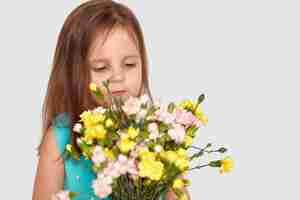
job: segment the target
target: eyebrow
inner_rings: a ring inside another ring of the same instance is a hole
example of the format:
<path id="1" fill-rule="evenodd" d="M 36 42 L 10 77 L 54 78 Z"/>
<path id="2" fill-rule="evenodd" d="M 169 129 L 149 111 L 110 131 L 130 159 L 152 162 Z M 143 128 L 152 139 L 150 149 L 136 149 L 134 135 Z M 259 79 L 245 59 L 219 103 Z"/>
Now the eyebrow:
<path id="1" fill-rule="evenodd" d="M 106 58 L 96 58 L 90 61 L 93 63 L 105 62 L 109 60 Z M 132 58 L 139 58 L 139 56 L 135 54 L 131 55 L 128 55 L 123 58 L 123 59 Z"/>

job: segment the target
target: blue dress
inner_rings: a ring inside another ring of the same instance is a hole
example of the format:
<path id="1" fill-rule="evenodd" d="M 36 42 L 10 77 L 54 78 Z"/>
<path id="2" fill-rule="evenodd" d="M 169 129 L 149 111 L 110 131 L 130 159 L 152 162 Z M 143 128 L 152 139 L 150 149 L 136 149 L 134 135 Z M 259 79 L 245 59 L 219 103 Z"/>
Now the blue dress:
<path id="1" fill-rule="evenodd" d="M 69 190 L 80 194 L 71 200 L 112 200 L 111 196 L 106 197 L 101 199 L 95 195 L 92 186 L 92 182 L 96 177 L 96 173 L 92 171 L 91 167 L 92 165 L 92 161 L 84 159 L 82 155 L 79 160 L 71 158 L 65 159 L 65 171 L 64 186 L 64 190 Z M 71 137 L 70 132 L 71 134 L 70 121 L 68 115 L 68 113 L 64 112 L 56 116 L 53 121 L 53 127 L 56 140 L 57 144 L 60 154 L 64 152 L 65 147 L 70 141 Z M 165 198 L 161 195 L 159 199 L 162 200 Z"/>
<path id="2" fill-rule="evenodd" d="M 92 171 L 91 167 L 92 163 L 90 160 L 86 160 L 82 155 L 79 161 L 73 158 L 69 158 L 64 160 L 65 167 L 64 190 L 69 190 L 80 194 L 71 200 L 111 200 L 111 197 L 109 196 L 103 199 L 100 198 L 95 195 L 92 186 L 92 181 L 96 178 L 96 174 Z M 70 121 L 67 113 L 60 113 L 53 121 L 53 127 L 56 140 L 59 151 L 61 155 L 64 151 L 66 144 L 70 143 L 71 136 Z"/>

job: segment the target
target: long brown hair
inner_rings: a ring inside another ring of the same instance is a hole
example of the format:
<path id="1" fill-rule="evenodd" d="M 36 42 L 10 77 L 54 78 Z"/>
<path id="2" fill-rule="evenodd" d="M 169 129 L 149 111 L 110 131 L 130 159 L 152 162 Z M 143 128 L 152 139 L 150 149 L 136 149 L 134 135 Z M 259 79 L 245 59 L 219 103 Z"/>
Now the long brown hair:
<path id="1" fill-rule="evenodd" d="M 141 56 L 142 64 L 142 86 L 139 94 L 146 93 L 153 103 L 153 99 L 149 87 L 148 68 L 148 64 L 144 39 L 141 27 L 133 12 L 126 6 L 111 0 L 92 0 L 84 3 L 74 9 L 66 19 L 59 35 L 54 56 L 53 65 L 48 84 L 47 90 L 42 109 L 42 139 L 37 149 L 40 156 L 40 148 L 47 130 L 51 125 L 55 117 L 61 113 L 67 112 L 69 114 L 71 133 L 71 142 L 80 153 L 80 151 L 75 141 L 77 136 L 73 132 L 72 128 L 79 119 L 79 115 L 85 110 L 92 109 L 100 105 L 97 103 L 93 97 L 89 89 L 90 77 L 90 65 L 88 59 L 91 46 L 94 41 L 96 36 L 99 32 L 107 36 L 115 25 L 121 25 L 122 28 L 126 29 L 135 41 Z"/>

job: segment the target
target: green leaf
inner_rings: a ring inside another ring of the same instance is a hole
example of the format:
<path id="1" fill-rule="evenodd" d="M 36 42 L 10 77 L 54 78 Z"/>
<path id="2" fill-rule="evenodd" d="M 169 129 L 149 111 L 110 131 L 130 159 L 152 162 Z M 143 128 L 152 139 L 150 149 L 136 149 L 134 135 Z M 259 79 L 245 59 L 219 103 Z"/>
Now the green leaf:
<path id="1" fill-rule="evenodd" d="M 224 153 L 228 150 L 226 148 L 222 147 L 218 149 L 218 152 L 223 153 Z"/>
<path id="2" fill-rule="evenodd" d="M 221 167 L 222 163 L 221 164 L 221 160 L 214 160 L 216 161 L 211 161 L 209 162 L 209 166 L 214 167 Z"/>
<path id="3" fill-rule="evenodd" d="M 102 92 L 101 92 L 99 88 L 96 88 L 98 89 L 94 92 L 96 96 L 102 99 L 104 98 L 102 97 L 104 97 Z"/>
<path id="4" fill-rule="evenodd" d="M 71 198 L 73 198 L 79 195 L 79 193 L 78 192 L 74 192 L 70 191 L 69 196 Z"/>
<path id="5" fill-rule="evenodd" d="M 158 127 L 159 128 L 159 132 L 164 132 L 168 131 L 171 127 L 168 125 L 164 123 L 160 123 Z"/>
<path id="6" fill-rule="evenodd" d="M 204 150 L 203 149 L 198 152 L 191 155 L 193 156 L 190 157 L 190 161 L 192 161 L 192 160 L 201 156 L 204 154 Z"/>
<path id="7" fill-rule="evenodd" d="M 202 103 L 205 98 L 205 95 L 203 94 L 201 94 L 198 98 L 197 100 L 198 104 Z"/>
<path id="8" fill-rule="evenodd" d="M 173 113 L 173 112 L 175 108 L 175 105 L 172 101 L 168 106 L 168 112 Z"/>
<path id="9" fill-rule="evenodd" d="M 194 125 L 190 126 L 187 130 L 187 135 L 192 137 L 193 139 L 196 135 L 196 133 L 199 128 Z"/>

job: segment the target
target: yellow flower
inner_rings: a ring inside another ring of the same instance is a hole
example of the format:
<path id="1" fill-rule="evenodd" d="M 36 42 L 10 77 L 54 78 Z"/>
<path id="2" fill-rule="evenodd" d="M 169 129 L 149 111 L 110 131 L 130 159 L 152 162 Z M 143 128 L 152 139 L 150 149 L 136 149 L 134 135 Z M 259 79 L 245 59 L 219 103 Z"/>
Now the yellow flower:
<path id="1" fill-rule="evenodd" d="M 86 135 L 81 139 L 81 140 L 86 143 L 88 144 L 92 144 L 93 142 L 93 138 L 89 137 Z"/>
<path id="2" fill-rule="evenodd" d="M 96 133 L 95 134 L 95 130 L 92 126 L 91 128 L 89 127 L 87 128 L 86 128 L 84 137 L 84 141 L 88 142 L 89 141 L 93 141 L 91 140 L 95 139 Z"/>
<path id="3" fill-rule="evenodd" d="M 135 128 L 130 126 L 128 129 L 128 134 L 131 139 L 134 139 L 139 133 L 139 129 L 135 129 Z"/>
<path id="4" fill-rule="evenodd" d="M 102 124 L 97 124 L 99 125 L 95 126 L 96 134 L 96 139 L 104 139 L 106 135 L 107 131 Z"/>
<path id="5" fill-rule="evenodd" d="M 144 159 L 138 164 L 139 172 L 139 176 L 142 177 L 147 177 L 151 179 L 152 180 L 160 180 L 163 174 L 164 170 L 164 166 L 162 162 L 153 160 L 151 159 Z"/>
<path id="6" fill-rule="evenodd" d="M 234 163 L 233 159 L 229 156 L 226 157 L 222 160 L 221 161 L 220 173 L 222 174 L 227 172 L 231 172 L 233 170 L 234 164 Z"/>
<path id="7" fill-rule="evenodd" d="M 134 148 L 136 144 L 135 142 L 130 140 L 131 139 L 122 139 L 119 144 L 120 145 L 118 145 L 122 153 L 127 153 Z"/>
<path id="8" fill-rule="evenodd" d="M 170 162 L 172 162 L 176 161 L 176 160 L 178 157 L 176 152 L 174 151 L 164 151 L 160 153 L 160 156 L 164 159 L 165 159 Z"/>
<path id="9" fill-rule="evenodd" d="M 93 118 L 94 122 L 95 123 L 103 123 L 105 119 L 105 115 L 102 113 L 97 112 L 93 114 L 94 120 Z"/>
<path id="10" fill-rule="evenodd" d="M 205 125 L 207 125 L 208 121 L 208 119 L 206 115 L 204 114 L 203 109 L 201 104 L 199 104 L 195 112 L 196 117 Z"/>
<path id="11" fill-rule="evenodd" d="M 180 147 L 177 151 L 177 155 L 181 156 L 182 157 L 187 157 L 187 153 L 185 149 L 181 148 Z"/>
<path id="12" fill-rule="evenodd" d="M 89 110 L 88 111 L 84 111 L 80 116 L 81 120 L 79 121 L 83 121 L 85 127 L 88 128 L 86 127 L 91 127 L 95 125 L 100 122 L 103 122 L 105 118 L 105 116 L 101 113 L 94 113 Z"/>
<path id="13" fill-rule="evenodd" d="M 173 182 L 172 188 L 173 187 L 175 189 L 179 189 L 183 187 L 184 187 L 184 183 L 182 179 L 178 178 L 176 178 Z"/>
<path id="14" fill-rule="evenodd" d="M 105 149 L 104 147 L 104 152 L 107 157 L 111 160 L 115 160 L 116 158 L 113 152 L 113 151 L 106 147 Z"/>
<path id="15" fill-rule="evenodd" d="M 142 152 L 144 151 L 139 151 L 139 157 L 142 159 L 150 159 L 155 160 L 156 156 L 157 155 L 153 152 L 147 151 Z"/>
<path id="16" fill-rule="evenodd" d="M 97 85 L 94 83 L 90 83 L 89 87 L 91 91 L 95 92 L 97 89 Z"/>
<path id="17" fill-rule="evenodd" d="M 103 125 L 102 124 L 98 124 L 98 125 L 91 127 L 87 127 L 85 131 L 85 136 L 87 140 L 100 139 L 106 138 L 105 137 L 107 132 Z"/>
<path id="18" fill-rule="evenodd" d="M 194 102 L 192 100 L 188 99 L 186 100 L 184 100 L 180 103 L 179 104 L 180 107 L 189 109 L 193 109 L 194 105 Z"/>
<path id="19" fill-rule="evenodd" d="M 66 147 L 67 151 L 72 152 L 72 145 L 71 144 L 67 144 Z"/>
<path id="20" fill-rule="evenodd" d="M 92 114 L 93 113 L 89 110 L 82 112 L 80 115 L 81 120 L 79 121 L 85 121 L 89 120 Z"/>
<path id="21" fill-rule="evenodd" d="M 181 157 L 179 158 L 175 161 L 175 165 L 182 171 L 187 170 L 189 167 L 189 161 L 185 158 Z"/>
<path id="22" fill-rule="evenodd" d="M 143 147 L 139 147 L 138 150 L 138 154 L 140 155 L 146 152 L 150 152 L 149 151 L 148 147 L 144 146 Z"/>
<path id="23" fill-rule="evenodd" d="M 108 118 L 105 122 L 105 126 L 108 128 L 114 125 L 114 123 L 112 119 L 110 118 Z"/>
<path id="24" fill-rule="evenodd" d="M 121 136 L 121 140 L 129 139 L 129 135 L 126 133 L 122 133 Z"/>
<path id="25" fill-rule="evenodd" d="M 186 193 L 184 192 L 180 195 L 179 200 L 188 200 L 189 199 Z"/>
<path id="26" fill-rule="evenodd" d="M 193 142 L 193 138 L 191 136 L 187 135 L 185 135 L 184 140 L 185 147 L 186 146 L 190 146 Z"/>

